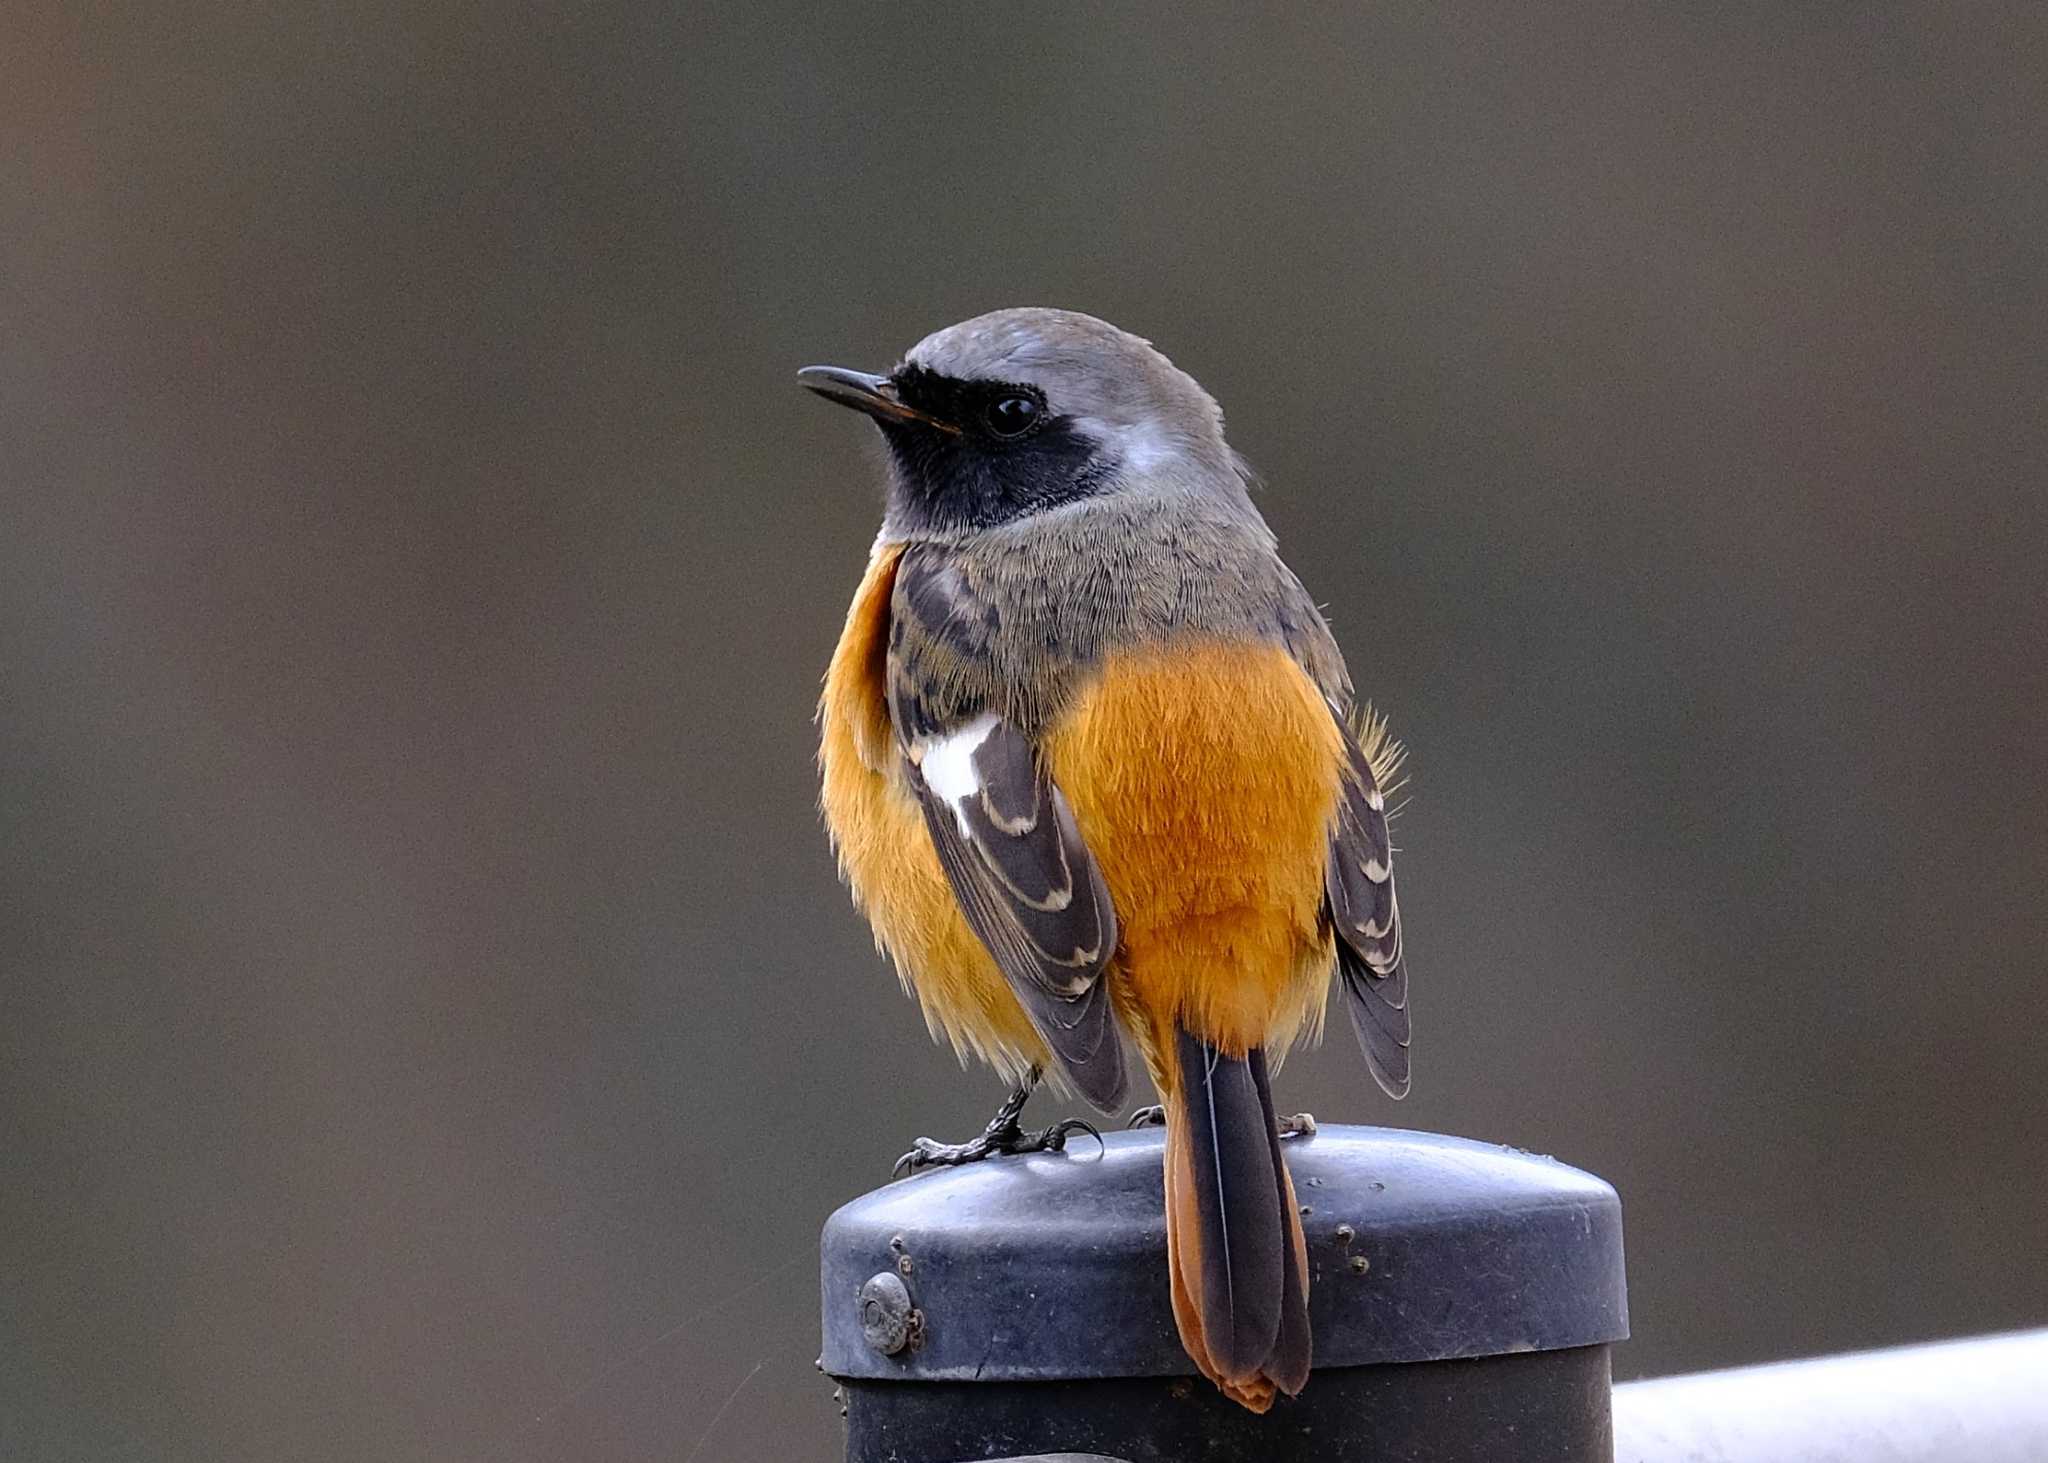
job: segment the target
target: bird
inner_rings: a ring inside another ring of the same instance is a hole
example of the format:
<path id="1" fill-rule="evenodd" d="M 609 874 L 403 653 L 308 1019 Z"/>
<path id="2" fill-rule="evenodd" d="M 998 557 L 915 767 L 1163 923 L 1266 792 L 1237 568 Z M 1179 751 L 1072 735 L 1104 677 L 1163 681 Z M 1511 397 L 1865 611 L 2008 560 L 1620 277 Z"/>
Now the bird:
<path id="1" fill-rule="evenodd" d="M 1306 1245 L 1281 1133 L 1314 1125 L 1278 1119 L 1270 1078 L 1291 1045 L 1320 1035 L 1330 988 L 1339 985 L 1370 1074 L 1395 1099 L 1410 1088 L 1408 985 L 1387 818 L 1403 749 L 1355 689 L 1330 628 L 1251 499 L 1254 473 L 1225 440 L 1222 410 L 1204 388 L 1144 339 L 1083 313 L 1030 306 L 986 313 L 927 335 L 886 375 L 827 365 L 803 368 L 801 385 L 874 419 L 887 463 L 883 518 L 825 675 L 819 706 L 821 809 L 844 880 L 935 1038 L 994 1067 L 1014 1088 L 983 1134 L 959 1145 L 920 1138 L 901 1166 L 916 1168 L 1061 1147 L 1078 1120 L 1027 1133 L 1019 1115 L 1040 1080 L 1115 1113 L 1128 1096 L 1127 1033 L 1161 1099 L 1168 1278 L 1178 1332 L 1191 1361 L 1225 1396 L 1257 1413 L 1303 1390 L 1312 1364 Z"/>

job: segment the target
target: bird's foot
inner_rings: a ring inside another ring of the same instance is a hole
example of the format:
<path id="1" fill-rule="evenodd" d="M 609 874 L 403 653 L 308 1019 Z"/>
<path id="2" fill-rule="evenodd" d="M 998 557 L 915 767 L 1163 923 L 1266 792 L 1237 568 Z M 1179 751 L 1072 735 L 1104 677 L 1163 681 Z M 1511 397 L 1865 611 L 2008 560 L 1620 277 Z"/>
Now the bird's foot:
<path id="1" fill-rule="evenodd" d="M 1280 1137 L 1313 1137 L 1319 1128 L 1312 1113 L 1302 1112 L 1276 1120 L 1276 1131 Z M 1167 1120 L 1163 1105 L 1152 1105 L 1134 1110 L 1127 1123 L 1128 1128 L 1166 1126 Z"/>
<path id="2" fill-rule="evenodd" d="M 921 1136 L 896 1162 L 891 1172 L 897 1177 L 929 1167 L 961 1165 L 1000 1155 L 1063 1151 L 1069 1135 L 1083 1131 L 1101 1143 L 1100 1133 L 1090 1124 L 1078 1119 L 1065 1119 L 1035 1131 L 1027 1131 L 1018 1121 L 1031 1089 L 1029 1084 L 1011 1095 L 980 1135 L 964 1143 L 946 1144 Z"/>
<path id="3" fill-rule="evenodd" d="M 1000 1155 L 1063 1151 L 1068 1135 L 1081 1131 L 1099 1140 L 1101 1135 L 1091 1124 L 1078 1119 L 1066 1119 L 1036 1131 L 1028 1131 L 1014 1124 L 1005 1132 L 986 1131 L 976 1139 L 954 1144 L 940 1143 L 927 1137 L 916 1138 L 911 1149 L 899 1158 L 891 1171 L 896 1177 L 937 1166 L 956 1166 Z"/>

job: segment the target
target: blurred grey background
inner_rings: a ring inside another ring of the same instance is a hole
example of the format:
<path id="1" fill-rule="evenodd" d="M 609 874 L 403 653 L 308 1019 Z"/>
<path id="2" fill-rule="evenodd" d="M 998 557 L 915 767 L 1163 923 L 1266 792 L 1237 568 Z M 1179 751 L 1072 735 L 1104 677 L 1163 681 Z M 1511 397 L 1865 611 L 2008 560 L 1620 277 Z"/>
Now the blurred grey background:
<path id="1" fill-rule="evenodd" d="M 840 1426 L 815 1356 L 814 1233 L 830 1207 L 881 1180 L 909 1136 L 970 1131 L 999 1093 L 931 1045 L 840 891 L 814 814 L 812 702 L 879 512 L 869 429 L 794 387 L 805 362 L 885 366 L 928 329 L 1006 303 L 1080 307 L 1150 336 L 1221 397 L 1284 545 L 1413 753 L 1414 801 L 1399 827 L 1418 1012 L 1417 1095 L 1398 1109 L 1378 1098 L 1347 1039 L 1287 1067 L 1283 1103 L 1552 1151 L 1612 1178 L 1626 1199 L 1636 1337 L 1617 1356 L 1629 1376 L 2047 1320 L 2048 815 L 2040 737 L 2047 708 L 2048 12 L 2037 5 L 1395 7 L 1266 11 L 173 3 L 15 9 L 0 48 L 0 1123 L 0 1455 L 28 1459 L 827 1459 Z"/>

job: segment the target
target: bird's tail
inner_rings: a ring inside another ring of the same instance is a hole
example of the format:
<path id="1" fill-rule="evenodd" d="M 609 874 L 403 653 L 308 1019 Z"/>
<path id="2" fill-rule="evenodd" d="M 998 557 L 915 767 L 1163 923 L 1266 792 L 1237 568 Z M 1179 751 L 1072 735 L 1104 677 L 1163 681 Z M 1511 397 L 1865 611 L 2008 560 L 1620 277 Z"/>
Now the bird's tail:
<path id="1" fill-rule="evenodd" d="M 1279 1391 L 1297 1395 L 1310 1375 L 1311 1340 L 1308 1321 L 1306 1247 L 1294 1190 L 1282 1155 L 1263 1050 L 1255 1047 L 1236 1059 L 1178 1029 L 1171 1060 L 1165 1066 L 1168 1125 L 1165 1164 L 1165 1205 L 1172 1300 L 1182 1342 L 1196 1364 L 1226 1395 L 1254 1412 L 1265 1412 Z"/>

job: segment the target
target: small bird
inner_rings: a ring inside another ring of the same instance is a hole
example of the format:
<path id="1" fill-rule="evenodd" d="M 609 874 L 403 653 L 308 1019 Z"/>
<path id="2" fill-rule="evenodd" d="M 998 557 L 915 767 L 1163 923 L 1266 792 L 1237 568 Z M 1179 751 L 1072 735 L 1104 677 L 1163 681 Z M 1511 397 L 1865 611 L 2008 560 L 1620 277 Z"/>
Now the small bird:
<path id="1" fill-rule="evenodd" d="M 1213 398 L 1144 340 L 1079 312 L 1025 307 L 988 313 L 927 336 L 886 377 L 830 366 L 803 369 L 802 385 L 875 419 L 887 448 L 885 518 L 827 671 L 820 707 L 822 807 L 844 877 L 935 1036 L 993 1065 L 1016 1089 L 980 1138 L 956 1145 L 918 1139 L 907 1167 L 1060 1147 L 1076 1121 L 1026 1133 L 1018 1117 L 1041 1076 L 1112 1112 L 1128 1093 L 1121 1027 L 1134 1040 L 1162 1101 L 1169 1282 L 1180 1337 L 1197 1368 L 1235 1401 L 1258 1413 L 1305 1386 L 1311 1366 L 1306 1246 L 1269 1080 L 1291 1042 L 1319 1034 L 1334 970 L 1372 1076 L 1394 1098 L 1408 1091 L 1410 1025 L 1386 802 L 1403 751 L 1355 692 L 1321 611 L 1279 556 Z"/>

